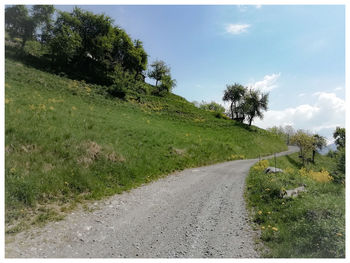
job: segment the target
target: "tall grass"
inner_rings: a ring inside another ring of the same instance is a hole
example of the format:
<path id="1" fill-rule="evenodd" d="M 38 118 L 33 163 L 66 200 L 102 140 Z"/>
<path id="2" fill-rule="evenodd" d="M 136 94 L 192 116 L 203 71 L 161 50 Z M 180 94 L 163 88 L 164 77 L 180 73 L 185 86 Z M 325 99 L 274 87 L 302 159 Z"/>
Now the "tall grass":
<path id="1" fill-rule="evenodd" d="M 277 158 L 277 167 L 284 169 L 284 173 L 272 174 L 265 174 L 258 164 L 252 168 L 246 182 L 246 198 L 251 209 L 254 222 L 261 232 L 260 238 L 269 250 L 264 252 L 264 257 L 293 258 L 345 258 L 345 186 L 325 179 L 326 171 L 332 171 L 334 166 L 334 159 L 324 156 L 316 155 L 316 164 L 310 164 L 306 169 L 302 168 L 297 154 Z M 306 192 L 300 192 L 297 197 L 289 198 L 282 198 L 283 191 L 297 188 L 298 187 L 305 186 Z M 274 165 L 272 160 L 270 166 Z"/>
<path id="2" fill-rule="evenodd" d="M 213 113 L 199 109 L 179 96 L 172 94 L 164 98 L 149 96 L 131 96 L 128 102 L 110 98 L 106 98 L 105 87 L 91 85 L 40 71 L 13 60 L 6 60 L 5 85 L 5 184 L 6 224 L 8 233 L 19 231 L 28 224 L 62 217 L 64 213 L 74 202 L 87 199 L 97 199 L 133 188 L 177 170 L 240 158 L 249 158 L 284 150 L 286 146 L 269 133 L 255 127 L 250 128 L 230 120 L 216 118 Z"/>

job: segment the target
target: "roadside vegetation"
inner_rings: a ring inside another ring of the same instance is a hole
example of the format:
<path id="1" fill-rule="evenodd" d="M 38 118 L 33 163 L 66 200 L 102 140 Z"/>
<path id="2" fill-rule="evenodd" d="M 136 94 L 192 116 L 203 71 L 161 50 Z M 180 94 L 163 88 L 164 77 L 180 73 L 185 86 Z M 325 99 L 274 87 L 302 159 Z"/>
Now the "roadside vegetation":
<path id="1" fill-rule="evenodd" d="M 256 226 L 260 231 L 260 239 L 268 250 L 263 250 L 263 256 L 267 257 L 290 258 L 345 258 L 345 129 L 339 128 L 333 133 L 338 148 L 337 152 L 330 152 L 325 156 L 313 152 L 310 141 L 313 136 L 306 138 L 307 134 L 300 131 L 295 134 L 291 141 L 306 142 L 300 146 L 309 146 L 303 148 L 303 152 L 277 158 L 276 167 L 283 169 L 284 173 L 265 173 L 266 167 L 275 165 L 273 160 L 262 160 L 252 167 L 246 182 L 246 199 Z M 295 195 L 287 198 L 286 193 L 292 189 Z M 305 155 L 311 157 L 305 159 Z"/>

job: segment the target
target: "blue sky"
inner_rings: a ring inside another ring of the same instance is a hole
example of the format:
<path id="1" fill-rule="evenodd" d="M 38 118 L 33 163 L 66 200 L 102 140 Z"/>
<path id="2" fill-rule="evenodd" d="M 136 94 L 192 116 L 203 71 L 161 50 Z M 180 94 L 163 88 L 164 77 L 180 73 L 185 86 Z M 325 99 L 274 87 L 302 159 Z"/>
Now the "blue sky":
<path id="1" fill-rule="evenodd" d="M 149 55 L 149 62 L 158 59 L 164 60 L 171 68 L 172 77 L 178 81 L 174 92 L 190 101 L 214 101 L 222 103 L 221 99 L 226 85 L 236 82 L 270 93 L 269 111 L 265 115 L 264 121 L 258 120 L 254 123 L 263 128 L 279 125 L 291 124 L 297 129 L 301 128 L 316 132 L 330 139 L 335 126 L 345 126 L 345 7 L 341 5 L 320 5 L 316 6 L 288 5 L 279 6 L 267 5 L 258 6 L 254 5 L 246 6 L 239 5 L 223 6 L 158 6 L 154 5 L 142 6 L 101 5 L 99 6 L 87 5 L 80 8 L 97 13 L 104 13 L 114 19 L 115 24 L 125 29 L 133 39 L 139 39 L 143 41 L 145 49 Z M 73 6 L 56 6 L 56 8 L 67 11 L 72 10 Z"/>

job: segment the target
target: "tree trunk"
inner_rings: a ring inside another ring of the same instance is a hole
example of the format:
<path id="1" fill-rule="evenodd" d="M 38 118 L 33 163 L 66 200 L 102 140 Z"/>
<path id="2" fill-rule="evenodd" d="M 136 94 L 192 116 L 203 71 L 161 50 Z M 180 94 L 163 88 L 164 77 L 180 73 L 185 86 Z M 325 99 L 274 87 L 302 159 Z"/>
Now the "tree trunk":
<path id="1" fill-rule="evenodd" d="M 231 102 L 231 107 L 230 105 L 231 113 L 231 119 L 233 120 L 234 119 L 233 110 L 233 102 Z"/>
<path id="2" fill-rule="evenodd" d="M 312 156 L 312 163 L 314 163 L 314 160 L 316 151 L 314 150 L 313 149 Z"/>
<path id="3" fill-rule="evenodd" d="M 157 88 L 158 81 L 157 79 L 156 82 L 156 86 Z"/>

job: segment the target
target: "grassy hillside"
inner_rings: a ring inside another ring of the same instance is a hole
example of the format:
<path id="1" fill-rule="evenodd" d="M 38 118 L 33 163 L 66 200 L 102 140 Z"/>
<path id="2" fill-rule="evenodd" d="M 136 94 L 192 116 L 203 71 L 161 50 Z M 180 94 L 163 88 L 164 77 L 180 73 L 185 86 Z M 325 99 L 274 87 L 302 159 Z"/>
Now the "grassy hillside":
<path id="1" fill-rule="evenodd" d="M 287 149 L 283 142 L 264 130 L 239 124 L 233 121 L 215 117 L 214 113 L 201 110 L 181 97 L 172 94 L 164 98 L 150 96 L 130 97 L 128 102 L 106 97 L 103 87 L 72 80 L 40 71 L 13 60 L 6 60 L 5 75 L 5 145 L 5 183 L 6 221 L 7 233 L 19 231 L 29 225 L 48 220 L 61 218 L 66 210 L 71 208 L 76 201 L 88 199 L 96 199 L 126 190 L 154 180 L 163 175 L 186 168 L 242 158 L 249 158 L 281 151 Z"/>
<path id="2" fill-rule="evenodd" d="M 252 167 L 246 183 L 246 197 L 249 206 L 252 210 L 253 219 L 261 231 L 261 239 L 269 250 L 265 253 L 265 257 L 292 258 L 340 258 L 345 257 L 345 186 L 341 183 L 335 183 L 328 172 L 334 170 L 335 163 L 334 159 L 326 156 L 316 155 L 315 164 L 302 168 L 297 152 L 293 155 L 277 158 L 277 167 L 284 169 L 285 173 L 281 174 L 267 174 L 263 172 L 264 163 L 262 162 Z M 304 185 L 306 191 L 293 198 L 281 198 L 281 192 L 296 188 Z M 274 160 L 271 160 L 264 165 L 274 166 Z"/>

